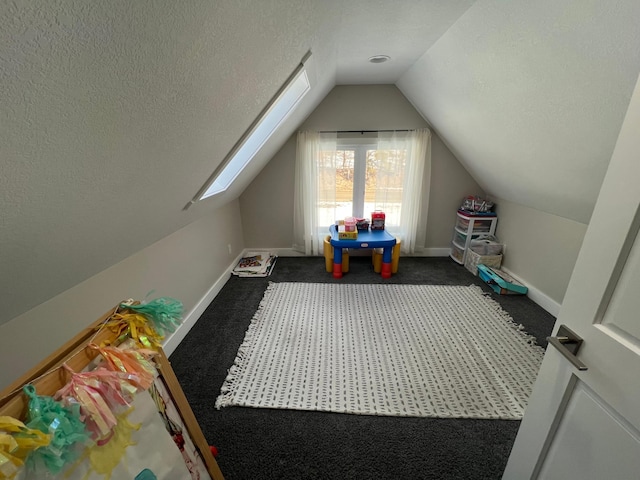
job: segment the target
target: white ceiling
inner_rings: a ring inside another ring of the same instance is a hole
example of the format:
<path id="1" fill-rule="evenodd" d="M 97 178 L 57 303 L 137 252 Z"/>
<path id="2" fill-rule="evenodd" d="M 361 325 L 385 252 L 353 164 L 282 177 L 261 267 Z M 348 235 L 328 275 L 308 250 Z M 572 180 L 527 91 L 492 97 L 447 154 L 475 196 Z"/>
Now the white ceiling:
<path id="1" fill-rule="evenodd" d="M 333 2 L 339 23 L 333 35 L 337 40 L 335 61 L 336 67 L 336 83 L 341 85 L 348 84 L 394 84 L 458 19 L 474 2 L 470 0 L 458 0 L 444 1 L 440 0 L 361 1 Z M 371 64 L 368 59 L 377 54 L 389 55 L 391 60 L 383 64 Z"/>
<path id="2" fill-rule="evenodd" d="M 0 8 L 0 78 L 4 90 L 0 98 L 0 324 L 112 265 L 238 196 L 298 125 L 336 84 L 396 83 L 481 185 L 496 196 L 583 223 L 587 223 L 640 67 L 640 1 L 552 0 L 502 2 L 497 0 L 328 0 L 220 1 L 96 2 L 60 0 L 45 2 L 4 2 Z M 313 53 L 308 67 L 313 87 L 302 106 L 227 194 L 182 210 L 309 49 Z M 366 60 L 374 54 L 391 55 L 392 61 L 374 66 Z"/>
<path id="3" fill-rule="evenodd" d="M 468 170 L 486 191 L 501 198 L 583 223 L 588 223 L 640 68 L 640 2 L 633 0 L 610 2 L 591 0 L 535 1 L 513 0 L 509 2 L 477 1 L 397 82 L 400 89 L 428 119 Z"/>

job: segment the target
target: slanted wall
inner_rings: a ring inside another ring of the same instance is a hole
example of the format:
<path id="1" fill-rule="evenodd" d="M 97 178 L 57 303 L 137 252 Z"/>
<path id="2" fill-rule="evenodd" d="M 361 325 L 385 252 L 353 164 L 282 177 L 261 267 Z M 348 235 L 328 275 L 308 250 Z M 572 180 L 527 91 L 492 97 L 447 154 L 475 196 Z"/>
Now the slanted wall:
<path id="1" fill-rule="evenodd" d="M 290 249 L 293 243 L 294 170 L 296 147 L 295 133 L 254 180 L 240 197 L 240 203 L 245 243 L 249 247 Z M 392 85 L 361 85 L 357 86 L 338 86 L 333 89 L 301 126 L 299 130 L 359 130 L 414 129 L 429 126 L 396 87 Z M 432 134 L 432 187 L 430 193 L 426 254 L 447 255 L 455 220 L 455 212 L 464 196 L 470 194 L 482 194 L 482 190 L 433 131 Z"/>
<path id="2" fill-rule="evenodd" d="M 239 218 L 239 206 L 237 201 L 233 201 L 209 215 L 200 219 L 88 279 L 0 326 L 0 389 L 4 388 L 57 349 L 80 331 L 95 321 L 119 302 L 128 298 L 143 300 L 150 291 L 149 299 L 161 296 L 173 297 L 184 303 L 185 318 L 198 306 L 207 293 L 233 263 L 244 247 Z M 228 244 L 232 246 L 230 254 Z"/>

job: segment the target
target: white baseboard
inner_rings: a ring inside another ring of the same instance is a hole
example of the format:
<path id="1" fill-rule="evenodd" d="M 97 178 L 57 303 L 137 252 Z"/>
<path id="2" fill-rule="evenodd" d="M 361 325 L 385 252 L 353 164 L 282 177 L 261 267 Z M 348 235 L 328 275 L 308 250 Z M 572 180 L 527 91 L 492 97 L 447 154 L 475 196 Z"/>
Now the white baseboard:
<path id="1" fill-rule="evenodd" d="M 306 255 L 290 248 L 257 248 L 253 249 L 245 249 L 245 251 L 257 251 L 255 250 L 269 251 L 278 256 L 283 257 L 295 257 L 306 256 Z M 410 256 L 416 257 L 448 257 L 450 253 L 450 248 L 426 248 Z"/>
<path id="2" fill-rule="evenodd" d="M 172 353 L 186 336 L 212 301 L 230 278 L 231 272 L 238 262 L 248 251 L 263 250 L 269 251 L 278 256 L 287 257 L 297 257 L 306 255 L 289 248 L 261 248 L 259 249 L 245 249 L 235 259 L 202 298 L 184 318 L 182 323 L 163 343 L 163 349 L 168 357 Z M 528 289 L 527 296 L 534 302 L 551 314 L 557 317 L 560 310 L 561 305 L 536 288 L 527 285 Z M 428 248 L 413 256 L 438 257 L 442 257 L 449 256 L 450 250 L 447 248 Z M 501 268 L 520 283 L 527 284 L 507 268 Z"/>
<path id="3" fill-rule="evenodd" d="M 561 307 L 561 304 L 552 299 L 535 287 L 530 286 L 507 268 L 501 267 L 501 269 L 528 288 L 527 295 L 531 300 L 549 313 L 557 318 Z"/>
<path id="4" fill-rule="evenodd" d="M 272 254 L 274 254 L 279 257 L 299 257 L 306 256 L 305 254 L 292 249 L 293 248 L 250 248 L 244 250 L 243 254 L 249 251 L 268 251 Z"/>
<path id="5" fill-rule="evenodd" d="M 209 305 L 217 295 L 229 279 L 232 271 L 244 254 L 244 250 L 243 253 L 237 256 L 231 264 L 193 308 L 184 318 L 181 324 L 163 343 L 163 350 L 168 357 L 177 347 L 190 331 Z"/>
<path id="6" fill-rule="evenodd" d="M 448 257 L 450 254 L 450 248 L 426 248 L 421 251 L 417 252 L 409 256 L 418 257 Z M 272 252 L 278 256 L 285 257 L 294 257 L 307 256 L 304 254 L 289 248 L 257 248 L 255 249 L 246 249 L 245 251 L 261 250 L 268 251 Z M 357 252 L 357 248 L 355 251 Z"/>
<path id="7" fill-rule="evenodd" d="M 449 248 L 425 248 L 419 253 L 414 254 L 413 256 L 438 257 L 449 257 L 451 249 Z"/>

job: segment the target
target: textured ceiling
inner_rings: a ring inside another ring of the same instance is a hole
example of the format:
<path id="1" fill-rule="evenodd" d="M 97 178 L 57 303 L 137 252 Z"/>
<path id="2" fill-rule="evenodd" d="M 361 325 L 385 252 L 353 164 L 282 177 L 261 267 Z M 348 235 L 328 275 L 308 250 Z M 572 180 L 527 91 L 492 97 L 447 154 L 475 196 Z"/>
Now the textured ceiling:
<path id="1" fill-rule="evenodd" d="M 337 39 L 335 60 L 337 71 L 336 84 L 394 84 L 409 67 L 429 49 L 447 30 L 474 2 L 470 0 L 423 0 L 379 1 L 361 1 L 333 2 L 339 4 L 336 9 L 340 24 L 333 35 Z M 391 56 L 391 60 L 383 64 L 372 64 L 367 60 L 371 57 L 380 54 Z"/>
<path id="2" fill-rule="evenodd" d="M 509 2 L 495 1 L 477 1 L 403 76 L 397 85 L 431 123 L 463 164 L 486 191 L 503 199 L 583 223 L 588 223 L 640 68 L 640 2 L 633 0 L 606 2 L 594 0 L 513 0 Z"/>
<path id="3" fill-rule="evenodd" d="M 0 119 L 0 324 L 7 321 L 136 252 L 238 196 L 290 134 L 336 84 L 396 83 L 486 190 L 499 197 L 579 221 L 587 222 L 640 66 L 637 19 L 640 13 L 637 0 L 603 2 L 592 0 L 489 1 L 485 0 L 357 0 L 217 1 L 97 2 L 54 0 L 46 2 L 4 2 L 0 7 Z M 308 70 L 314 88 L 301 107 L 227 193 L 182 210 L 308 50 L 313 51 Z M 374 54 L 390 54 L 392 61 L 374 66 L 365 60 Z"/>

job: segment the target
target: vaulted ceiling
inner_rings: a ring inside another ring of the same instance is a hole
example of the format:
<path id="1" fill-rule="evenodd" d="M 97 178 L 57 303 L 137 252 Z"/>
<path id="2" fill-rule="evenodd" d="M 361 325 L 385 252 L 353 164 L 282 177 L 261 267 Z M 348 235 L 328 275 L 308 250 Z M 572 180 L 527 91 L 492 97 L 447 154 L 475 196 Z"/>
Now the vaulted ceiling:
<path id="1" fill-rule="evenodd" d="M 635 0 L 541 0 L 536 2 L 485 0 L 329 0 L 101 2 L 57 0 L 46 2 L 5 2 L 0 9 L 0 119 L 0 276 L 1 323 L 8 320 L 175 231 L 238 196 L 293 131 L 336 84 L 396 84 L 486 191 L 494 196 L 587 224 L 640 68 L 640 3 Z M 182 210 L 308 51 L 312 52 L 308 67 L 313 89 L 296 112 L 227 193 Z M 392 57 L 388 63 L 372 64 L 366 59 L 379 53 Z"/>

